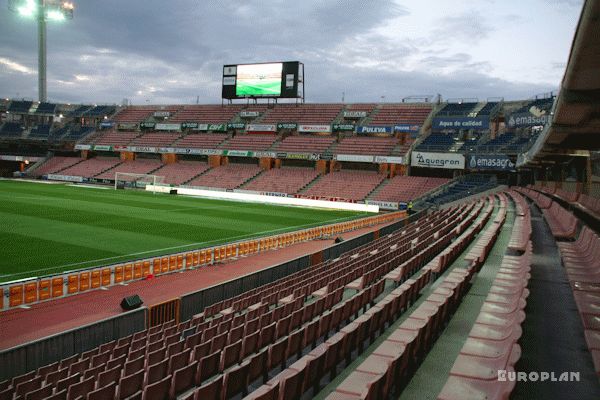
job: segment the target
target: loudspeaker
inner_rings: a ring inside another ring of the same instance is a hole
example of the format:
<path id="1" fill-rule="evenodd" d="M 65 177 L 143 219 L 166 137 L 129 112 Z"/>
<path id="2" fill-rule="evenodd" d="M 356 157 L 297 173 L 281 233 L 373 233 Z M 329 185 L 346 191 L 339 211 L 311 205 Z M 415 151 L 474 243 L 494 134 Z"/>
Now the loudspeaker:
<path id="1" fill-rule="evenodd" d="M 173 195 L 177 195 L 178 193 L 177 189 L 170 189 L 169 193 Z"/>
<path id="2" fill-rule="evenodd" d="M 335 244 L 343 242 L 344 240 L 343 238 L 338 236 L 338 237 L 335 238 L 334 243 L 337 243 Z"/>
<path id="3" fill-rule="evenodd" d="M 135 309 L 140 307 L 143 303 L 143 302 L 138 294 L 127 297 L 123 298 L 123 299 L 120 304 L 123 310 L 127 311 Z"/>

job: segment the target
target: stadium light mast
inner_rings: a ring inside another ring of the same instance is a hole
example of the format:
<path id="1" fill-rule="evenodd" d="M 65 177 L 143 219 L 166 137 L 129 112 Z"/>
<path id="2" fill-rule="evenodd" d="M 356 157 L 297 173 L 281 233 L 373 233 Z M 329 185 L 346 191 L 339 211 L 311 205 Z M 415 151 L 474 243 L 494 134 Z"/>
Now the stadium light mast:
<path id="1" fill-rule="evenodd" d="M 38 87 L 39 101 L 44 103 L 47 99 L 47 89 L 46 68 L 47 70 L 46 25 L 46 21 L 62 21 L 73 18 L 73 14 L 74 6 L 72 2 L 60 0 L 9 0 L 8 4 L 9 10 L 23 17 L 32 18 L 36 18 L 38 25 Z"/>

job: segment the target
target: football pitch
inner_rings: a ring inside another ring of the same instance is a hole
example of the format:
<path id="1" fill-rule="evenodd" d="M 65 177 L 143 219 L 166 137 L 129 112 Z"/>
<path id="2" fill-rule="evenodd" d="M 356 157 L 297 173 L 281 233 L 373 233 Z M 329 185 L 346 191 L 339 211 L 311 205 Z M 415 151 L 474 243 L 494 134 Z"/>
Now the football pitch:
<path id="1" fill-rule="evenodd" d="M 114 190 L 58 184 L 48 184 L 3 180 L 0 185 L 0 282 L 116 263 L 130 260 L 195 249 L 249 238 L 281 233 L 366 216 L 365 213 L 268 205 L 204 199 L 131 190 Z"/>

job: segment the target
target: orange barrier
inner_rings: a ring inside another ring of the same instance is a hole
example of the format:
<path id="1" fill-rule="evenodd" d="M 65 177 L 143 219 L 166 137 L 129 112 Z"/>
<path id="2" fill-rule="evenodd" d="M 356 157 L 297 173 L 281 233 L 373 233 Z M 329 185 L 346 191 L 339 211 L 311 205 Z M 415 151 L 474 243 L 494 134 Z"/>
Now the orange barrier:
<path id="1" fill-rule="evenodd" d="M 185 257 L 186 261 L 186 268 L 191 268 L 193 265 L 193 253 L 187 253 Z"/>
<path id="2" fill-rule="evenodd" d="M 39 282 L 38 289 L 38 297 L 40 301 L 46 300 L 50 298 L 51 298 L 51 280 L 49 279 L 43 279 Z M 0 310 L 2 307 L 1 301 L 0 300 Z"/>
<path id="3" fill-rule="evenodd" d="M 62 297 L 64 295 L 64 291 L 63 278 L 53 278 L 51 283 L 52 287 L 52 298 Z"/>
<path id="4" fill-rule="evenodd" d="M 37 301 L 38 297 L 38 290 L 37 286 L 38 286 L 36 282 L 31 282 L 33 283 L 28 283 L 24 285 L 24 289 L 25 291 L 24 295 L 25 299 L 25 303 L 32 303 Z"/>
<path id="5" fill-rule="evenodd" d="M 142 262 L 136 262 L 134 265 L 134 270 L 133 275 L 134 279 L 140 279 L 143 277 L 142 270 Z"/>
<path id="6" fill-rule="evenodd" d="M 79 276 L 77 275 L 69 275 L 67 279 L 68 279 L 67 284 L 67 292 L 68 294 L 72 294 L 77 292 L 79 288 Z"/>
<path id="7" fill-rule="evenodd" d="M 178 255 L 176 259 L 176 269 L 179 270 L 183 268 L 183 255 Z"/>
<path id="8" fill-rule="evenodd" d="M 106 268 L 102 270 L 101 275 L 102 276 L 101 281 L 102 286 L 110 286 L 111 282 L 111 272 L 110 268 Z"/>
<path id="9" fill-rule="evenodd" d="M 173 271 L 177 269 L 177 256 L 174 255 L 169 257 L 169 271 Z"/>
<path id="10" fill-rule="evenodd" d="M 90 273 L 88 272 L 84 272 L 80 274 L 79 275 L 79 291 L 85 291 L 89 289 L 90 285 Z"/>
<path id="11" fill-rule="evenodd" d="M 161 268 L 160 273 L 164 273 L 169 271 L 169 258 L 167 257 L 162 257 L 161 260 Z"/>
<path id="12" fill-rule="evenodd" d="M 150 270 L 151 266 L 150 261 L 147 260 L 143 262 L 142 269 L 142 277 L 146 277 L 146 276 L 150 275 Z"/>
<path id="13" fill-rule="evenodd" d="M 9 290 L 9 305 L 10 307 L 14 307 L 19 306 L 23 304 L 23 285 L 17 285 L 15 286 L 11 286 Z"/>
<path id="14" fill-rule="evenodd" d="M 121 266 L 117 266 L 114 270 L 114 284 L 119 283 L 123 281 L 123 267 Z"/>
<path id="15" fill-rule="evenodd" d="M 91 272 L 91 286 L 89 286 L 93 289 L 95 289 L 101 286 L 101 272 L 100 270 L 96 270 Z"/>

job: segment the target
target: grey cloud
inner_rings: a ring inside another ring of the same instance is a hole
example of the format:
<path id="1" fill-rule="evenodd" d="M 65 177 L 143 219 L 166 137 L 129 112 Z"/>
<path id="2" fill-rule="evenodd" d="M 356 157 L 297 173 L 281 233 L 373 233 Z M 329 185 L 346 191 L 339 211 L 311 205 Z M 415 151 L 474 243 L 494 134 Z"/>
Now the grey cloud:
<path id="1" fill-rule="evenodd" d="M 395 18 L 408 15 L 408 9 L 397 5 L 391 0 L 371 1 L 358 0 L 306 1 L 202 1 L 183 0 L 168 2 L 155 0 L 133 1 L 78 1 L 74 20 L 58 25 L 54 23 L 48 30 L 48 60 L 49 96 L 56 101 L 83 102 L 119 102 L 126 97 L 137 103 L 190 103 L 199 96 L 202 103 L 220 102 L 221 65 L 229 63 L 296 59 L 305 62 L 307 101 L 340 101 L 343 90 L 348 101 L 378 101 L 383 94 L 387 101 L 397 101 L 408 95 L 441 93 L 450 97 L 481 97 L 490 96 L 525 97 L 551 89 L 537 85 L 519 85 L 486 76 L 489 65 L 462 54 L 433 53 L 436 46 L 450 41 L 486 37 L 490 29 L 482 15 L 471 13 L 443 18 L 430 38 L 409 38 L 401 41 L 381 35 L 374 30 Z M 35 25 L 3 10 L 0 14 L 0 55 L 33 69 L 37 66 Z M 37 88 L 36 76 L 9 72 L 0 65 L 0 95 L 36 98 Z M 410 59 L 418 61 L 417 67 L 407 65 Z M 75 75 L 85 76 L 90 80 L 76 80 Z"/>

